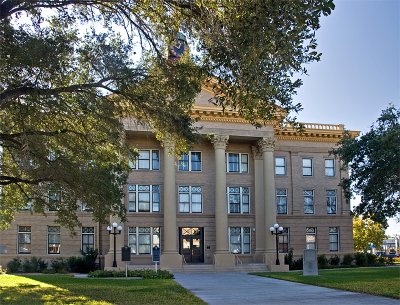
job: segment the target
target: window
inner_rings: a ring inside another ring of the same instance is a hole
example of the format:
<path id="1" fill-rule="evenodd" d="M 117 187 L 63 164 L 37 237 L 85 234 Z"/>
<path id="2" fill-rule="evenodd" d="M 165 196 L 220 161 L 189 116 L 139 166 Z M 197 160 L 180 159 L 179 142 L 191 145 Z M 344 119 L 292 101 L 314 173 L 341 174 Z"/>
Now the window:
<path id="1" fill-rule="evenodd" d="M 128 212 L 160 212 L 160 185 L 128 185 Z"/>
<path id="2" fill-rule="evenodd" d="M 133 161 L 129 160 L 129 166 L 131 169 L 140 170 L 144 169 L 145 170 L 159 170 L 160 168 L 159 154 L 159 150 L 139 150 L 139 155 Z"/>
<path id="3" fill-rule="evenodd" d="M 330 214 L 336 214 L 337 207 L 336 190 L 328 190 L 326 191 L 327 209 L 327 213 Z"/>
<path id="4" fill-rule="evenodd" d="M 313 172 L 312 167 L 312 159 L 302 159 L 302 166 L 303 176 L 312 176 Z"/>
<path id="5" fill-rule="evenodd" d="M 277 189 L 276 192 L 276 200 L 277 210 L 277 214 L 287 214 L 287 190 L 285 189 Z"/>
<path id="6" fill-rule="evenodd" d="M 48 226 L 48 254 L 60 254 L 61 236 L 60 227 L 58 226 Z"/>
<path id="7" fill-rule="evenodd" d="M 329 227 L 329 249 L 331 252 L 335 252 L 339 251 L 339 228 L 337 227 Z"/>
<path id="8" fill-rule="evenodd" d="M 280 253 L 288 253 L 289 245 L 289 228 L 285 227 L 284 226 L 282 234 L 279 234 L 278 237 L 279 243 L 278 248 Z"/>
<path id="9" fill-rule="evenodd" d="M 30 254 L 31 252 L 31 226 L 18 226 L 18 253 L 21 254 Z"/>
<path id="10" fill-rule="evenodd" d="M 180 186 L 178 187 L 179 199 L 178 197 L 179 203 L 179 212 L 184 213 L 201 213 L 202 211 L 202 187 L 200 186 Z"/>
<path id="11" fill-rule="evenodd" d="M 248 154 L 234 153 L 227 153 L 227 172 L 246 173 L 248 173 Z"/>
<path id="12" fill-rule="evenodd" d="M 275 175 L 285 175 L 286 173 L 285 158 L 283 157 L 276 157 L 275 160 Z"/>
<path id="13" fill-rule="evenodd" d="M 81 249 L 83 253 L 87 253 L 91 250 L 94 250 L 95 246 L 94 241 L 95 237 L 94 232 L 94 227 L 82 227 L 81 233 L 82 231 L 82 236 L 81 238 L 82 242 Z"/>
<path id="14" fill-rule="evenodd" d="M 88 207 L 86 203 L 81 201 L 81 211 L 84 212 L 93 212 L 93 209 L 89 207 Z"/>
<path id="15" fill-rule="evenodd" d="M 160 248 L 160 227 L 128 227 L 128 246 L 131 247 L 131 253 L 139 255 L 142 254 L 151 254 L 153 246 L 157 246 Z"/>
<path id="16" fill-rule="evenodd" d="M 312 190 L 305 190 L 303 191 L 304 199 L 304 214 L 314 214 L 314 191 Z"/>
<path id="17" fill-rule="evenodd" d="M 243 254 L 250 253 L 251 236 L 250 231 L 250 227 L 230 227 L 229 230 L 229 239 L 230 243 L 229 248 L 231 253 L 238 254 Z"/>
<path id="18" fill-rule="evenodd" d="M 247 187 L 229 187 L 227 188 L 228 194 L 228 201 L 229 213 L 249 213 L 249 188 Z"/>
<path id="19" fill-rule="evenodd" d="M 56 211 L 58 210 L 58 206 L 61 204 L 61 200 L 62 196 L 61 190 L 49 190 L 48 193 L 48 210 L 51 211 Z"/>
<path id="20" fill-rule="evenodd" d="M 314 227 L 307 227 L 306 230 L 306 249 L 311 249 L 315 250 L 317 249 L 316 236 L 316 228 Z"/>
<path id="21" fill-rule="evenodd" d="M 325 162 L 325 176 L 331 176 L 331 177 L 335 176 L 335 171 L 334 160 L 332 159 L 326 159 Z"/>
<path id="22" fill-rule="evenodd" d="M 187 154 L 182 154 L 181 157 L 178 162 L 178 170 L 181 171 L 201 171 L 201 152 L 190 152 Z"/>

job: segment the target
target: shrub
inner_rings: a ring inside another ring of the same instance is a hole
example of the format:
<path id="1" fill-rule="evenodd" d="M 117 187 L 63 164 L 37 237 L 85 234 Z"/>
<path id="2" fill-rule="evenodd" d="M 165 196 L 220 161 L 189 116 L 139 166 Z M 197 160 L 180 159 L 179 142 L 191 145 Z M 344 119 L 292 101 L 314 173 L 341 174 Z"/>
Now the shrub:
<path id="1" fill-rule="evenodd" d="M 351 266 L 353 262 L 354 258 L 352 254 L 345 254 L 343 257 L 342 265 L 347 266 Z"/>
<path id="2" fill-rule="evenodd" d="M 289 269 L 292 270 L 303 270 L 303 259 L 302 257 L 297 260 L 293 260 L 292 265 L 289 265 Z"/>
<path id="3" fill-rule="evenodd" d="M 338 266 L 340 263 L 340 257 L 336 255 L 332 256 L 329 259 L 329 264 L 332 266 Z"/>
<path id="4" fill-rule="evenodd" d="M 14 273 L 22 271 L 22 262 L 20 258 L 14 258 L 9 262 L 7 264 L 7 272 L 10 273 Z"/>
<path id="5" fill-rule="evenodd" d="M 369 266 L 374 266 L 376 265 L 377 257 L 377 256 L 371 253 L 365 253 L 367 264 Z"/>
<path id="6" fill-rule="evenodd" d="M 65 273 L 67 270 L 67 262 L 62 258 L 54 258 L 56 259 L 52 259 L 50 263 L 51 269 L 56 273 Z"/>
<path id="7" fill-rule="evenodd" d="M 86 253 L 83 253 L 83 256 L 81 257 L 72 256 L 67 259 L 68 270 L 71 272 L 80 273 L 88 273 L 95 270 L 97 266 L 96 265 L 96 261 L 98 253 L 98 251 L 96 250 L 90 250 Z"/>
<path id="8" fill-rule="evenodd" d="M 355 262 L 357 266 L 367 266 L 367 259 L 365 253 L 360 252 L 356 252 L 354 256 Z"/>
<path id="9" fill-rule="evenodd" d="M 47 263 L 45 262 L 40 258 L 33 256 L 33 257 L 25 259 L 22 264 L 22 271 L 27 273 L 32 272 L 41 272 L 45 269 L 47 268 Z"/>
<path id="10" fill-rule="evenodd" d="M 324 254 L 318 255 L 318 259 L 317 257 L 318 263 L 318 268 L 323 269 L 327 268 L 328 266 L 328 260 Z"/>
<path id="11" fill-rule="evenodd" d="M 170 279 L 174 278 L 172 273 L 168 271 L 164 270 L 158 270 L 158 272 L 153 271 L 155 270 L 147 269 L 143 269 L 141 270 L 128 270 L 128 277 L 140 277 L 144 279 Z M 110 277 L 125 277 L 125 271 L 117 271 L 101 270 L 97 270 L 89 273 L 89 277 L 99 278 Z"/>
<path id="12" fill-rule="evenodd" d="M 291 248 L 287 251 L 289 252 L 285 255 L 285 264 L 289 265 L 289 267 L 292 263 L 293 265 L 293 248 Z"/>

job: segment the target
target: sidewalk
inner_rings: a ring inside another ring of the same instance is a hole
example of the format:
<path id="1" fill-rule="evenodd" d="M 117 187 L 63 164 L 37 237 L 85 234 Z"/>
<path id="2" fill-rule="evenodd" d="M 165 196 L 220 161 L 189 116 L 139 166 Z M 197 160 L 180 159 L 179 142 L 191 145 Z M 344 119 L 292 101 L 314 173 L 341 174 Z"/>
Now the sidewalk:
<path id="1" fill-rule="evenodd" d="M 231 272 L 211 273 L 175 273 L 175 280 L 181 285 L 209 304 L 210 305 L 248 305 L 252 304 L 265 305 L 299 305 L 301 304 L 314 305 L 389 305 L 398 304 L 398 300 L 387 298 L 320 287 L 256 276 L 245 273 Z"/>

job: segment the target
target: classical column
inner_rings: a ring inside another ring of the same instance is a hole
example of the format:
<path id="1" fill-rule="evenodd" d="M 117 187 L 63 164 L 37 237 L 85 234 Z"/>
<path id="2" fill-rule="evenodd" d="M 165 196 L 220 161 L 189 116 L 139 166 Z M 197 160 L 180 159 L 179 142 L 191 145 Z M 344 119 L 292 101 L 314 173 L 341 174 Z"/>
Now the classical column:
<path id="1" fill-rule="evenodd" d="M 276 222 L 275 190 L 274 169 L 274 159 L 273 155 L 274 149 L 274 139 L 271 137 L 266 137 L 259 140 L 258 143 L 263 155 L 263 169 L 264 177 L 263 181 L 264 185 L 264 203 L 265 208 L 264 212 L 265 222 L 265 230 L 270 229 L 268 228 Z M 271 234 L 265 234 L 266 237 L 265 242 L 265 249 L 267 253 L 274 253 L 275 249 L 275 240 Z"/>
<path id="2" fill-rule="evenodd" d="M 255 254 L 255 261 L 262 261 L 265 251 L 266 228 L 265 219 L 264 194 L 263 161 L 263 156 L 262 151 L 259 146 L 253 146 L 252 149 L 254 159 L 254 163 L 255 183 L 254 181 L 255 195 L 254 199 L 255 205 L 255 239 L 256 243 Z"/>
<path id="3" fill-rule="evenodd" d="M 160 266 L 165 269 L 177 269 L 182 268 L 182 257 L 178 254 L 177 240 L 178 236 L 177 232 L 176 209 L 177 202 L 176 199 L 175 158 L 174 153 L 174 141 L 167 139 L 164 141 L 163 168 L 163 203 L 164 225 L 163 231 L 164 240 L 162 243 L 162 254 L 160 260 Z"/>
<path id="4" fill-rule="evenodd" d="M 228 221 L 226 191 L 226 174 L 225 151 L 229 136 L 223 135 L 214 135 L 211 140 L 214 146 L 215 154 L 215 168 L 216 174 L 215 179 L 215 221 L 216 239 L 215 264 L 216 269 L 230 266 L 234 266 L 235 262 L 234 255 L 229 253 L 228 244 Z"/>

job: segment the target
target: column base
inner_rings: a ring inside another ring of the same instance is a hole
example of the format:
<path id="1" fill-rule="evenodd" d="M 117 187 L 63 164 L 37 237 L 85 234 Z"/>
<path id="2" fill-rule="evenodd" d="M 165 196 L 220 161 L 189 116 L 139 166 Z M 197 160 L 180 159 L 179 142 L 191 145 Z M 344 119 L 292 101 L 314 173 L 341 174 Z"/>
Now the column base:
<path id="1" fill-rule="evenodd" d="M 264 263 L 265 259 L 265 250 L 256 250 L 254 254 L 254 263 Z"/>
<path id="2" fill-rule="evenodd" d="M 217 271 L 222 269 L 233 268 L 235 267 L 235 258 L 234 254 L 228 253 L 218 253 L 214 254 L 214 266 Z"/>
<path id="3" fill-rule="evenodd" d="M 182 255 L 181 255 L 177 253 L 162 253 L 160 257 L 160 268 L 171 271 L 182 271 L 183 269 L 182 259 Z"/>
<path id="4" fill-rule="evenodd" d="M 276 253 L 265 253 L 265 264 L 266 264 L 269 271 L 274 272 L 288 272 L 289 270 L 289 265 L 286 265 L 285 262 L 285 255 L 284 253 L 280 253 L 278 254 L 280 263 L 278 266 L 276 263 Z"/>

